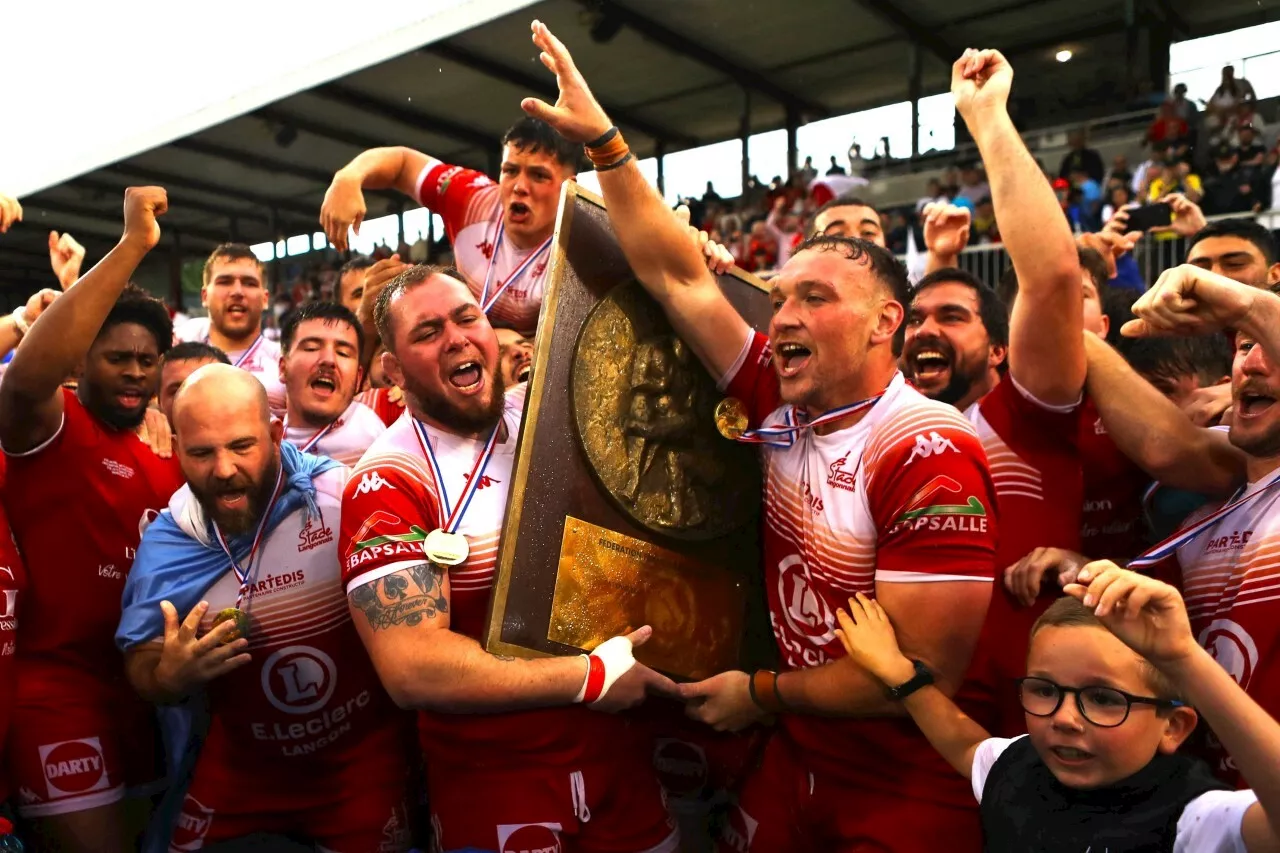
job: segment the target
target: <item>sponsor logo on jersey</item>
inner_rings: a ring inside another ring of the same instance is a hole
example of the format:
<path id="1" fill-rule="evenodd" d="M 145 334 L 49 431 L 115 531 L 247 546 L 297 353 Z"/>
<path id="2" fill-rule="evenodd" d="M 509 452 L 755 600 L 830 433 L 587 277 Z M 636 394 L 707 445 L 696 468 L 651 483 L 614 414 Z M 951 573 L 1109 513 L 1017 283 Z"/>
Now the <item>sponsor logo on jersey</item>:
<path id="1" fill-rule="evenodd" d="M 451 166 L 444 170 L 437 179 L 436 186 L 436 195 L 442 195 L 446 193 L 454 176 L 463 170 L 457 166 Z"/>
<path id="2" fill-rule="evenodd" d="M 1237 531 L 1222 536 L 1209 539 L 1204 552 L 1206 554 L 1225 551 L 1241 550 L 1250 540 L 1254 531 L 1248 530 L 1243 532 Z"/>
<path id="3" fill-rule="evenodd" d="M 816 514 L 822 513 L 824 509 L 824 503 L 820 495 L 814 494 L 807 480 L 803 484 L 803 496 L 806 503 L 812 512 Z"/>
<path id="4" fill-rule="evenodd" d="M 835 623 L 833 613 L 821 596 L 811 586 L 807 569 L 801 556 L 795 553 L 779 563 L 778 593 L 784 617 L 793 632 L 800 635 L 816 645 L 825 646 L 836 638 L 832 630 Z"/>
<path id="5" fill-rule="evenodd" d="M 105 468 L 111 473 L 125 479 L 129 479 L 136 475 L 134 469 L 128 466 L 111 459 L 104 459 L 102 461 Z"/>
<path id="6" fill-rule="evenodd" d="M 758 827 L 758 821 L 753 818 L 739 806 L 735 806 L 730 812 L 726 820 L 721 839 L 727 847 L 740 853 L 745 853 L 749 850 Z"/>
<path id="7" fill-rule="evenodd" d="M 51 798 L 81 794 L 106 789 L 109 785 L 101 744 L 98 736 L 39 746 L 38 752 L 44 772 L 48 793 Z"/>
<path id="8" fill-rule="evenodd" d="M 950 476 L 938 475 L 925 484 L 898 513 L 890 528 L 890 535 L 904 529 L 916 530 L 953 531 L 984 533 L 988 528 L 987 512 L 980 498 L 970 495 L 961 503 L 944 503 L 935 501 L 947 500 L 947 494 L 960 494 L 961 484 Z"/>
<path id="9" fill-rule="evenodd" d="M 658 738 L 655 742 L 653 764 L 664 790 L 673 797 L 695 797 L 701 794 L 707 783 L 709 774 L 708 763 L 704 750 L 696 744 L 669 738 Z"/>
<path id="10" fill-rule="evenodd" d="M 477 491 L 481 490 L 493 485 L 503 482 L 486 474 L 482 474 L 479 485 L 477 487 Z M 466 472 L 464 475 L 464 480 L 469 483 L 473 472 Z"/>
<path id="11" fill-rule="evenodd" d="M 856 491 L 856 476 L 861 457 L 855 465 L 853 470 L 849 471 L 845 469 L 848 457 L 847 453 L 829 466 L 829 472 L 827 482 L 828 486 L 846 490 L 852 492 Z"/>
<path id="12" fill-rule="evenodd" d="M 564 853 L 559 834 L 562 830 L 561 823 L 538 823 L 534 824 L 498 825 L 497 830 L 499 853 Z"/>
<path id="13" fill-rule="evenodd" d="M 1083 512 L 1089 512 L 1110 511 L 1114 508 L 1111 501 L 1107 499 L 1097 499 L 1095 500 L 1085 500 L 1083 506 Z"/>
<path id="14" fill-rule="evenodd" d="M 375 471 L 364 474 L 356 490 L 356 495 L 363 495 L 378 491 L 384 487 L 394 490 L 396 488 L 379 475 L 378 471 Z"/>
<path id="15" fill-rule="evenodd" d="M 329 543 L 333 541 L 333 531 L 321 521 L 318 527 L 309 519 L 300 532 L 298 549 L 300 553 L 305 552 Z"/>
<path id="16" fill-rule="evenodd" d="M 305 581 L 305 575 L 303 569 L 279 574 L 269 574 L 249 586 L 249 594 L 256 596 L 266 595 L 286 589 L 302 585 Z"/>
<path id="17" fill-rule="evenodd" d="M 333 659 L 323 651 L 309 646 L 295 645 L 280 649 L 269 656 L 263 664 L 261 672 L 262 689 L 269 702 L 280 711 L 292 714 L 309 714 L 325 706 L 334 693 L 337 681 L 337 670 Z"/>
<path id="18" fill-rule="evenodd" d="M 1094 431 L 1096 435 L 1105 435 L 1109 433 L 1102 419 L 1098 418 L 1094 424 Z"/>
<path id="19" fill-rule="evenodd" d="M 16 612 L 18 593 L 18 589 L 6 588 L 0 590 L 0 631 L 7 632 L 17 631 L 17 624 Z M 0 566 L 0 573 L 6 574 L 11 582 L 14 581 L 14 572 L 8 567 Z M 11 654 L 11 652 L 4 652 L 4 654 Z M 6 642 L 6 646 L 12 644 Z"/>
<path id="20" fill-rule="evenodd" d="M 99 577 L 115 580 L 122 580 L 124 576 L 123 572 L 113 564 L 100 564 L 98 568 L 98 573 Z"/>
<path id="21" fill-rule="evenodd" d="M 1247 689 L 1258 662 L 1259 656 L 1256 644 L 1248 632 L 1236 622 L 1226 619 L 1218 619 L 1213 621 L 1201 631 L 1198 641 L 1223 668 L 1231 675 L 1243 689 Z"/>
<path id="22" fill-rule="evenodd" d="M 927 437 L 922 434 L 915 435 L 915 445 L 913 451 L 904 464 L 908 465 L 918 458 L 927 458 L 947 452 L 960 453 L 955 445 L 948 439 L 939 435 L 937 431 L 931 431 Z"/>
<path id="23" fill-rule="evenodd" d="M 184 800 L 181 812 L 176 821 L 170 847 L 182 851 L 192 851 L 200 849 L 212 823 L 214 811 L 207 807 L 188 794 Z"/>
<path id="24" fill-rule="evenodd" d="M 349 570 L 381 558 L 410 554 L 422 555 L 422 543 L 426 540 L 428 531 L 414 524 L 406 534 L 384 534 L 356 542 L 346 564 Z"/>
<path id="25" fill-rule="evenodd" d="M 400 517 L 388 512 L 379 510 L 372 513 L 362 524 L 358 531 L 352 538 L 359 545 L 360 541 L 365 539 L 371 531 L 380 526 L 388 526 L 394 529 L 403 523 Z"/>
<path id="26" fill-rule="evenodd" d="M 476 245 L 476 247 L 483 255 L 487 259 L 492 259 L 494 251 L 494 244 L 486 240 Z"/>

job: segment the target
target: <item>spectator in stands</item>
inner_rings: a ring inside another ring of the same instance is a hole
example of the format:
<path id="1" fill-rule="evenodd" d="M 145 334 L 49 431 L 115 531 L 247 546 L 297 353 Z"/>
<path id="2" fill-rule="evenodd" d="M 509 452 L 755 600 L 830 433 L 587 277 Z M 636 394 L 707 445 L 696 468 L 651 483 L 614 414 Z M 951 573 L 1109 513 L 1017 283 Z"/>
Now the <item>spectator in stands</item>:
<path id="1" fill-rule="evenodd" d="M 1241 165 L 1236 148 L 1221 143 L 1215 151 L 1215 174 L 1205 182 L 1205 193 L 1201 205 L 1205 214 L 1210 215 L 1233 213 L 1255 212 L 1263 209 L 1266 192 L 1269 188 L 1264 186 L 1259 168 Z"/>
<path id="2" fill-rule="evenodd" d="M 1239 164 L 1246 167 L 1263 167 L 1267 154 L 1266 146 L 1260 141 L 1257 130 L 1252 123 L 1241 125 L 1237 132 L 1237 143 L 1235 148 Z"/>
<path id="3" fill-rule="evenodd" d="M 1151 181 L 1147 196 L 1148 202 L 1156 202 L 1173 193 L 1180 193 L 1193 202 L 1198 203 L 1203 195 L 1203 187 L 1199 176 L 1193 172 L 1189 162 L 1170 159 L 1164 163 L 1158 176 Z"/>
<path id="4" fill-rule="evenodd" d="M 955 197 L 958 193 L 959 189 L 959 177 L 957 168 L 953 166 L 946 169 L 941 180 L 942 188 L 942 193 L 950 199 Z"/>
<path id="5" fill-rule="evenodd" d="M 1233 65 L 1223 66 L 1221 83 L 1210 98 L 1206 105 L 1206 124 L 1211 134 L 1216 137 L 1228 126 L 1240 105 L 1256 103 L 1256 94 L 1251 84 L 1244 78 L 1235 78 Z"/>
<path id="6" fill-rule="evenodd" d="M 785 264 L 790 257 L 794 248 L 802 239 L 802 230 L 796 217 L 788 212 L 788 208 L 785 197 L 776 201 L 765 222 L 768 233 L 776 245 L 776 265 L 780 267 Z"/>
<path id="7" fill-rule="evenodd" d="M 993 205 L 990 196 L 983 196 L 976 204 L 972 220 L 971 232 L 974 244 L 989 244 L 1001 242 Z"/>
<path id="8" fill-rule="evenodd" d="M 1073 169 L 1069 177 L 1072 186 L 1079 191 L 1081 195 L 1080 200 L 1082 225 L 1086 231 L 1097 231 L 1101 226 L 1100 213 L 1103 201 L 1103 192 L 1099 182 L 1090 177 L 1081 165 Z"/>
<path id="9" fill-rule="evenodd" d="M 722 200 L 721 196 L 715 190 L 712 181 L 708 181 L 702 199 L 703 203 L 709 205 Z"/>
<path id="10" fill-rule="evenodd" d="M 1142 163 L 1138 167 L 1133 176 L 1131 187 L 1136 198 L 1146 198 L 1148 194 L 1150 183 L 1154 180 L 1169 157 L 1169 147 L 1167 143 L 1154 143 L 1151 148 L 1151 155 Z"/>
<path id="11" fill-rule="evenodd" d="M 825 174 L 829 176 L 834 175 L 843 175 L 847 174 L 845 169 L 838 163 L 834 154 L 830 158 L 830 166 Z"/>
<path id="12" fill-rule="evenodd" d="M 940 182 L 936 177 L 928 181 L 925 195 L 918 199 L 916 206 L 917 213 L 923 211 L 926 206 L 931 203 L 948 203 L 950 199 L 944 192 Z"/>
<path id="13" fill-rule="evenodd" d="M 959 186 L 954 198 L 953 203 L 959 206 L 965 207 L 972 211 L 976 209 L 977 202 L 983 198 L 990 196 L 990 190 L 980 163 L 972 162 L 962 166 L 960 171 Z"/>
<path id="14" fill-rule="evenodd" d="M 1117 211 L 1134 202 L 1134 196 L 1131 188 L 1126 184 L 1112 186 L 1109 194 L 1107 203 L 1101 209 L 1101 219 L 1104 223 L 1109 222 Z"/>
<path id="15" fill-rule="evenodd" d="M 855 139 L 848 150 L 847 155 L 850 166 L 849 174 L 852 176 L 862 176 L 865 174 L 867 162 L 862 156 L 860 144 Z"/>
<path id="16" fill-rule="evenodd" d="M 1082 128 L 1071 132 L 1069 136 L 1070 151 L 1064 156 L 1059 169 L 1059 178 L 1069 179 L 1072 171 L 1078 168 L 1082 169 L 1094 180 L 1101 183 L 1105 175 L 1105 166 L 1100 155 L 1096 150 L 1088 148 L 1085 132 Z"/>
<path id="17" fill-rule="evenodd" d="M 812 156 L 806 156 L 803 167 L 798 171 L 806 187 L 818 176 L 817 170 L 813 165 Z"/>
<path id="18" fill-rule="evenodd" d="M 1174 87 L 1171 95 L 1166 102 L 1172 106 L 1174 114 L 1187 123 L 1188 127 L 1194 130 L 1199 120 L 1199 110 L 1195 103 L 1186 97 L 1187 87 L 1184 83 L 1179 83 Z"/>
<path id="19" fill-rule="evenodd" d="M 1121 154 L 1115 156 L 1112 168 L 1107 178 L 1106 187 L 1108 190 L 1118 184 L 1126 186 L 1131 186 L 1133 179 L 1133 173 L 1130 169 L 1125 155 Z"/>
<path id="20" fill-rule="evenodd" d="M 1176 149 L 1180 149 L 1189 145 L 1190 130 L 1189 124 L 1176 113 L 1175 107 L 1172 101 L 1165 101 L 1160 107 L 1157 115 L 1148 128 L 1146 134 L 1146 139 L 1149 143 L 1166 142 Z"/>

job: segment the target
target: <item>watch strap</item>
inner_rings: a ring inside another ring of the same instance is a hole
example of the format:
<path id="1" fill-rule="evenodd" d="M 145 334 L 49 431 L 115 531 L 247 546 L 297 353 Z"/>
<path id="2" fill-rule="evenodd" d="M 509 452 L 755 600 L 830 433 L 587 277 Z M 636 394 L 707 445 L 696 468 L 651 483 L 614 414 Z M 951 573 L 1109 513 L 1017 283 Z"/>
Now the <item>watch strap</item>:
<path id="1" fill-rule="evenodd" d="M 900 702 L 923 687 L 933 684 L 935 680 L 932 672 L 921 661 L 911 660 L 916 674 L 906 682 L 896 687 L 889 687 L 888 692 L 890 698 Z"/>

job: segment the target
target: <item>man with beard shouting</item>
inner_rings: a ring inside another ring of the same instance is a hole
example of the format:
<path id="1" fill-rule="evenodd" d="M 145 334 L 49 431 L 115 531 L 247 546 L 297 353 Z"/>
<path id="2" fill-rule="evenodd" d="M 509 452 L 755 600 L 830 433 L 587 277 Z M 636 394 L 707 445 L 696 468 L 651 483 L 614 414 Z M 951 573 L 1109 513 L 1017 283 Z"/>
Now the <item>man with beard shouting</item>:
<path id="1" fill-rule="evenodd" d="M 786 671 L 727 672 L 682 688 L 692 716 L 719 729 L 740 729 L 776 714 L 779 724 L 727 821 L 721 848 L 734 851 L 855 850 L 980 850 L 981 841 L 970 793 L 949 772 L 877 680 L 845 655 L 835 636 L 835 611 L 854 591 L 875 596 L 909 639 L 918 674 L 898 694 L 935 680 L 952 693 L 961 682 L 990 597 L 996 534 L 994 495 L 984 455 L 973 429 L 953 408 L 928 400 L 906 384 L 896 368 L 904 306 L 909 299 L 905 270 L 882 248 L 864 240 L 824 235 L 803 243 L 771 283 L 774 312 L 768 337 L 753 331 L 724 296 L 673 214 L 639 171 L 630 150 L 592 95 L 565 46 L 537 21 L 532 36 L 560 88 L 556 106 L 527 98 L 521 106 L 586 148 L 596 166 L 612 223 L 631 268 L 683 338 L 754 427 L 738 437 L 760 442 L 765 475 L 764 568 L 774 634 Z M 959 83 L 976 88 L 985 78 L 967 54 L 956 70 Z"/>
<path id="2" fill-rule="evenodd" d="M 120 616 L 120 598 L 143 529 L 183 482 L 175 459 L 161 460 L 134 433 L 158 387 L 160 358 L 172 344 L 172 326 L 164 304 L 125 286 L 140 262 L 160 239 L 157 217 L 168 209 L 165 190 L 148 187 L 126 189 L 121 242 L 34 322 L 0 383 L 0 441 L 7 456 L 6 509 L 29 573 L 18 652 L 18 685 L 8 753 L 19 809 L 39 850 L 134 851 L 149 808 L 149 788 L 162 775 L 154 758 L 152 710 L 131 691 L 111 639 Z M 75 392 L 60 387 L 73 373 L 80 378 Z"/>
<path id="3" fill-rule="evenodd" d="M 187 851 L 257 832 L 300 835 L 333 852 L 408 849 L 406 792 L 411 720 L 392 705 L 357 641 L 340 583 L 336 536 L 347 469 L 334 461 L 304 454 L 282 440 L 282 426 L 270 416 L 264 389 L 251 375 L 226 365 L 208 365 L 188 377 L 173 406 L 181 469 L 189 482 L 145 533 L 124 596 L 124 610 L 117 636 L 131 682 L 142 696 L 157 703 L 177 703 L 203 689 L 208 695 L 211 720 L 173 836 L 171 849 Z"/>
<path id="4" fill-rule="evenodd" d="M 404 393 L 408 410 L 374 444 L 353 471 L 343 499 L 340 551 L 351 616 L 385 687 L 400 707 L 419 709 L 419 734 L 428 774 L 428 794 L 440 849 L 526 850 L 531 849 L 661 853 L 678 848 L 644 745 L 625 719 L 597 711 L 622 709 L 641 702 L 648 691 L 677 692 L 672 682 L 633 660 L 632 645 L 648 639 L 649 627 L 606 641 L 589 656 L 518 660 L 489 655 L 479 644 L 488 612 L 527 385 L 504 388 L 495 333 L 468 285 L 431 266 L 414 266 L 390 282 L 377 301 L 376 322 L 387 351 L 382 356 L 388 376 Z"/>
<path id="5" fill-rule="evenodd" d="M 360 357 L 364 344 L 364 334 L 357 319 L 348 308 L 333 302 L 308 303 L 292 313 L 281 332 L 280 379 L 287 391 L 287 409 L 284 439 L 304 452 L 330 457 L 348 466 L 355 464 L 373 442 L 386 428 L 381 418 L 369 407 L 354 399 L 362 378 Z"/>

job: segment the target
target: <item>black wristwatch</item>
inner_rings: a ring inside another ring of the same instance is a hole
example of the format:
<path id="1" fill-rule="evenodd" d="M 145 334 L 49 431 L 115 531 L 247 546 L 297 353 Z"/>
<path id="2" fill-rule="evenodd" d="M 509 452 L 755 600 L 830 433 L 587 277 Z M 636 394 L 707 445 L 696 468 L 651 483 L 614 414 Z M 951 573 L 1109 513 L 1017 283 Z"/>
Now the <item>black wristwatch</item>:
<path id="1" fill-rule="evenodd" d="M 921 688 L 934 683 L 934 675 L 923 663 L 917 660 L 912 661 L 916 673 L 911 679 L 897 687 L 890 687 L 887 692 L 890 698 L 900 702 Z"/>

